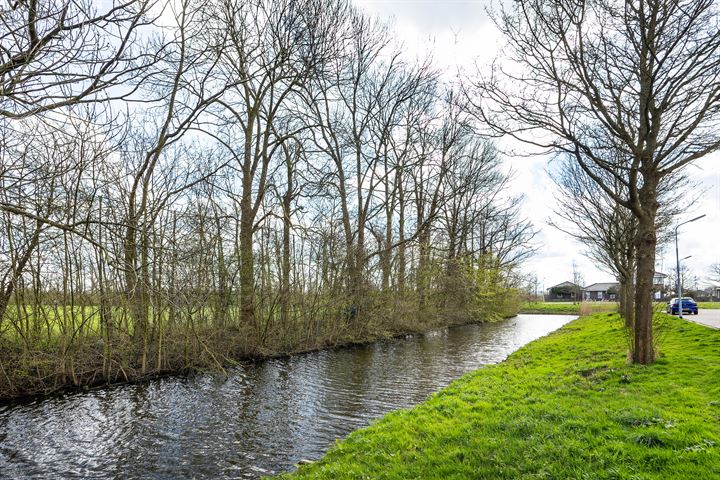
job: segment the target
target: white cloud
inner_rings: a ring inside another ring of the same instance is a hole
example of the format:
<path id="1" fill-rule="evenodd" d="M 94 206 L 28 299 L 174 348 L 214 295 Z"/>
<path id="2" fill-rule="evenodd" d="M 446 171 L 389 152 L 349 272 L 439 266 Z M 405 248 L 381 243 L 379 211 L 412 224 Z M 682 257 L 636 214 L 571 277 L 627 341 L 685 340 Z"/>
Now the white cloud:
<path id="1" fill-rule="evenodd" d="M 476 59 L 487 63 L 494 57 L 498 47 L 499 33 L 490 20 L 485 10 L 490 1 L 452 0 L 441 2 L 430 0 L 353 0 L 355 4 L 371 15 L 393 22 L 394 30 L 408 55 L 422 58 L 430 53 L 435 60 L 435 64 L 444 70 L 445 78 L 452 78 L 456 73 L 458 68 L 471 67 Z"/>

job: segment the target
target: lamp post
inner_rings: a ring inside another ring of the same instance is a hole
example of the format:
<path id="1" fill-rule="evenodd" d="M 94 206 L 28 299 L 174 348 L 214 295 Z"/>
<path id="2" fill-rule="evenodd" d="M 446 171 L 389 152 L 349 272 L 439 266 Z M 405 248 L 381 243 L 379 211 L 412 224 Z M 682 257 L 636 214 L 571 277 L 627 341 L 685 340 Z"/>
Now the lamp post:
<path id="1" fill-rule="evenodd" d="M 682 311 L 683 307 L 682 296 L 682 289 L 680 273 L 680 263 L 678 243 L 678 230 L 680 226 L 696 221 L 706 216 L 707 215 L 703 214 L 690 220 L 683 222 L 679 224 L 675 227 L 675 235 L 676 257 L 676 266 L 677 270 L 676 283 L 676 289 L 678 297 L 678 308 L 679 318 L 682 319 Z M 684 259 L 690 257 L 685 257 Z"/>
<path id="2" fill-rule="evenodd" d="M 678 284 L 680 285 L 680 290 L 682 290 L 682 286 L 683 284 L 681 276 L 681 274 L 679 274 L 678 276 L 677 274 L 676 289 Z M 692 257 L 692 255 L 690 255 L 680 259 L 680 263 L 681 262 Z M 680 318 L 682 318 L 681 311 L 680 313 Z"/>

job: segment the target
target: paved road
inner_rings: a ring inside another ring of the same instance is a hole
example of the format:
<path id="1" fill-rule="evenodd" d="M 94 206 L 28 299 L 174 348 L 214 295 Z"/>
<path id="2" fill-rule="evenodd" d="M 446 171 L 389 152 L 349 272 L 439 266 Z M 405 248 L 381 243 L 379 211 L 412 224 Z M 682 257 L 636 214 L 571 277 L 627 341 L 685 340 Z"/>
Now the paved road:
<path id="1" fill-rule="evenodd" d="M 698 315 L 683 315 L 683 317 L 687 319 L 703 325 L 709 326 L 715 328 L 720 328 L 720 309 L 704 309 L 700 308 Z"/>

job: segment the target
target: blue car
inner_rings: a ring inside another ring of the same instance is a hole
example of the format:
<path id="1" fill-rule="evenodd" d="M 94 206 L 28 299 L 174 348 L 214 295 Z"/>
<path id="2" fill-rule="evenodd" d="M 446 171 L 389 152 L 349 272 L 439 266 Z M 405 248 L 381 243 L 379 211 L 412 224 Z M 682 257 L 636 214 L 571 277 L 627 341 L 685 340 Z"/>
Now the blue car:
<path id="1" fill-rule="evenodd" d="M 682 297 L 682 313 L 686 313 L 696 315 L 698 314 L 698 307 L 696 302 L 692 298 L 688 297 Z M 678 298 L 672 298 L 668 303 L 666 308 L 666 312 L 673 315 L 677 315 L 679 312 L 679 305 Z"/>

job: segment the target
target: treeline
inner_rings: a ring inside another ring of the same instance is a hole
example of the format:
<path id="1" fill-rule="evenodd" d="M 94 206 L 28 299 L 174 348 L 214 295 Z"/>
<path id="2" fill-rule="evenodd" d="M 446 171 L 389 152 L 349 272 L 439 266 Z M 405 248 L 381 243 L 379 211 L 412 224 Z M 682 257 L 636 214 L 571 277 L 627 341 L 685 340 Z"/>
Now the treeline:
<path id="1" fill-rule="evenodd" d="M 63 386 L 123 381 L 163 372 L 225 366 L 234 359 L 297 351 L 455 323 L 486 319 L 513 312 L 518 263 L 531 253 L 532 225 L 519 214 L 520 198 L 506 193 L 512 175 L 491 143 L 479 135 L 449 85 L 442 83 L 429 60 L 408 61 L 387 26 L 364 15 L 344 0 L 241 0 L 168 2 L 128 1 L 104 8 L 89 1 L 19 2 L 1 12 L 0 105 L 0 396 L 50 391 Z"/>

